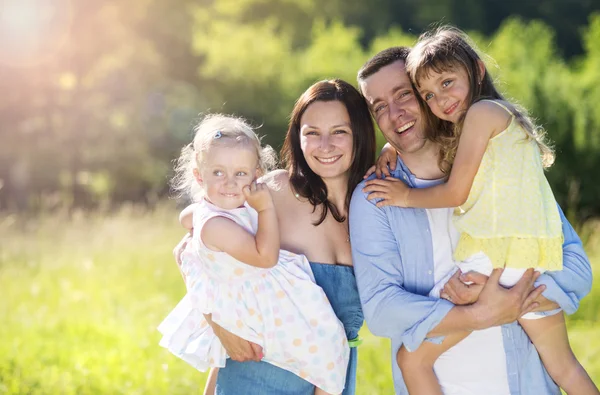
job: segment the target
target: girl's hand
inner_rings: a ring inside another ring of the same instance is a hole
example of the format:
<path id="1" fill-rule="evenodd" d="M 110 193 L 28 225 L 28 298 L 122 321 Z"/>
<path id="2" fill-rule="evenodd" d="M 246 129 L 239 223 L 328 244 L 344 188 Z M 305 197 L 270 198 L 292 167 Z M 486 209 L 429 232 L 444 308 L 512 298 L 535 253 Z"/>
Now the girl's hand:
<path id="1" fill-rule="evenodd" d="M 440 294 L 441 298 L 446 299 L 457 305 L 466 305 L 475 303 L 478 299 L 480 294 L 488 279 L 488 276 L 477 272 L 471 271 L 463 273 L 459 270 L 448 280 Z"/>
<path id="2" fill-rule="evenodd" d="M 264 357 L 262 347 L 239 337 L 227 331 L 217 324 L 212 321 L 211 315 L 205 315 L 206 320 L 211 326 L 216 336 L 218 337 L 230 358 L 238 362 L 255 361 L 259 361 Z"/>
<path id="3" fill-rule="evenodd" d="M 374 199 L 384 199 L 376 203 L 377 207 L 389 206 L 391 205 L 401 207 L 408 207 L 407 204 L 410 188 L 397 178 L 389 177 L 384 179 L 373 179 L 366 182 L 363 192 L 368 193 L 367 199 L 371 200 Z"/>
<path id="4" fill-rule="evenodd" d="M 250 185 L 244 187 L 242 191 L 248 204 L 258 212 L 260 212 L 272 208 L 274 208 L 274 204 L 271 195 L 267 186 L 263 183 L 253 181 Z"/>
<path id="5" fill-rule="evenodd" d="M 382 178 L 382 175 L 385 175 L 386 177 L 390 177 L 390 170 L 393 171 L 396 169 L 397 153 L 395 149 L 388 143 L 386 143 L 383 148 L 381 153 L 375 165 L 368 169 L 367 173 L 365 174 L 364 179 L 368 178 L 371 175 L 375 172 L 377 178 Z"/>

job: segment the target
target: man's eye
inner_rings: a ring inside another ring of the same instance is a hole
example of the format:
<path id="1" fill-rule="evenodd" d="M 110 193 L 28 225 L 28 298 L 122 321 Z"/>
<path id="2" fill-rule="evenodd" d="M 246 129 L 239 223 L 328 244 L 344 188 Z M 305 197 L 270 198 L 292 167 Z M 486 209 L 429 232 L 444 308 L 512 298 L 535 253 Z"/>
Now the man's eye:
<path id="1" fill-rule="evenodd" d="M 224 173 L 222 171 L 218 170 L 217 170 L 212 173 L 216 176 L 220 176 Z"/>
<path id="2" fill-rule="evenodd" d="M 242 171 L 238 172 L 236 172 L 238 173 L 235 175 L 240 176 L 242 177 L 247 175 L 247 173 Z"/>
<path id="3" fill-rule="evenodd" d="M 446 80 L 442 82 L 442 86 L 445 87 L 446 87 L 453 81 L 451 80 Z"/>
<path id="4" fill-rule="evenodd" d="M 377 106 L 376 106 L 374 110 L 375 113 L 378 113 L 382 111 L 385 107 L 385 105 L 381 104 Z"/>

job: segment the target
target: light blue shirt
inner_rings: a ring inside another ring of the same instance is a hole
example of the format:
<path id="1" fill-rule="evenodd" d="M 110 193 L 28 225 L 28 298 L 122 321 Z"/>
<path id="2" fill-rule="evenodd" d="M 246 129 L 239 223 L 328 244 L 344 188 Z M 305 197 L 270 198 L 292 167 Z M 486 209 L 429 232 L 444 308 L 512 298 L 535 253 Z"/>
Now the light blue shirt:
<path id="1" fill-rule="evenodd" d="M 377 336 L 388 337 L 392 342 L 392 361 L 395 390 L 398 395 L 408 393 L 395 357 L 397 351 L 403 343 L 408 350 L 415 350 L 426 338 L 428 333 L 441 322 L 454 305 L 448 301 L 427 296 L 434 284 L 434 265 L 432 239 L 427 213 L 424 209 L 402 208 L 390 206 L 378 208 L 373 201 L 367 200 L 363 181 L 354 191 L 350 206 L 349 221 L 353 260 L 358 287 L 366 321 L 370 331 Z M 564 239 L 563 250 L 564 263 L 562 271 L 544 273 L 538 278 L 536 285 L 544 284 L 546 288 L 543 294 L 546 298 L 555 302 L 569 315 L 577 310 L 580 300 L 591 291 L 592 275 L 590 263 L 583 249 L 581 241 L 559 208 L 563 226 Z M 546 372 L 537 352 L 522 328 L 516 322 L 502 326 L 503 343 L 506 354 L 509 387 L 512 395 L 560 394 L 559 389 Z M 391 175 L 402 180 L 411 187 L 415 187 L 416 178 L 398 158 L 397 168 Z"/>

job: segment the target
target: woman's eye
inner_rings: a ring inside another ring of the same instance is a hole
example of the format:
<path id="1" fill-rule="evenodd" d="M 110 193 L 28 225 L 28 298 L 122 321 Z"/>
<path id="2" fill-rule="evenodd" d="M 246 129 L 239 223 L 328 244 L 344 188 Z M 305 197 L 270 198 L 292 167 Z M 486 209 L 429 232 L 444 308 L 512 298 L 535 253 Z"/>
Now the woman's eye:
<path id="1" fill-rule="evenodd" d="M 428 93 L 423 96 L 425 101 L 427 101 L 431 99 L 432 97 L 433 99 L 433 95 L 432 93 Z"/>
<path id="2" fill-rule="evenodd" d="M 247 175 L 247 173 L 242 171 L 238 172 L 237 171 L 236 175 L 242 177 Z"/>
<path id="3" fill-rule="evenodd" d="M 337 134 L 343 134 L 348 133 L 344 130 L 340 129 L 336 130 L 332 133 Z"/>
<path id="4" fill-rule="evenodd" d="M 453 81 L 451 80 L 446 80 L 442 82 L 442 86 L 445 87 L 446 87 Z"/>
<path id="5" fill-rule="evenodd" d="M 219 170 L 216 170 L 212 173 L 216 176 L 220 176 L 224 173 L 223 172 Z"/>

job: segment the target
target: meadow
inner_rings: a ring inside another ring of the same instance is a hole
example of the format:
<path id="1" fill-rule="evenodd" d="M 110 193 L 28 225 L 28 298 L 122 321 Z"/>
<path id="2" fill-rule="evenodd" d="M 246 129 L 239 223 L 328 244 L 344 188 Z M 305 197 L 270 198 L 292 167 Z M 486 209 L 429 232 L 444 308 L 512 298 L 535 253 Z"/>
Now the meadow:
<path id="1" fill-rule="evenodd" d="M 77 212 L 69 216 L 62 214 L 43 215 L 33 218 L 5 215 L 0 218 L 0 394 L 201 394 L 206 375 L 198 372 L 157 345 L 160 337 L 156 327 L 184 293 L 184 286 L 172 256 L 172 249 L 183 233 L 176 221 L 175 206 L 165 204 L 152 211 L 131 205 L 109 215 Z M 600 322 L 600 282 L 596 281 L 592 292 L 582 303 L 579 311 L 568 319 L 570 338 L 577 355 L 597 384 L 600 384 L 600 338 L 597 326 Z M 371 336 L 365 326 L 361 333 L 366 340 L 359 350 L 358 394 L 392 394 L 389 341 Z M 596 275 L 600 274 L 600 227 L 589 224 L 581 230 Z"/>

